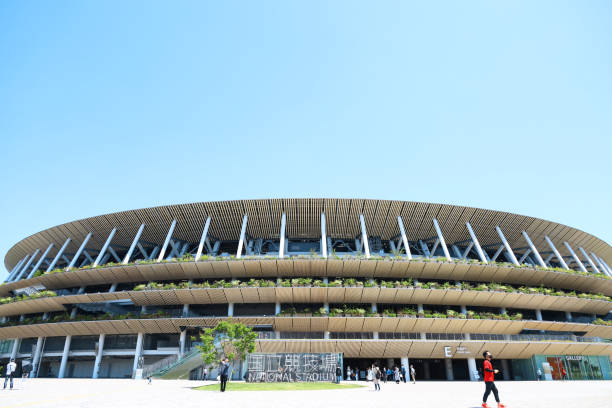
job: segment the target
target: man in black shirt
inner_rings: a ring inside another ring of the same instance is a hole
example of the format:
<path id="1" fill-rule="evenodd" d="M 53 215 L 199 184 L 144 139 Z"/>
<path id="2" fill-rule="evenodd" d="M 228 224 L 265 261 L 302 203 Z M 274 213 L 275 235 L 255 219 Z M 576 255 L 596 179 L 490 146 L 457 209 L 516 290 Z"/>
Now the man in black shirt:
<path id="1" fill-rule="evenodd" d="M 226 388 L 226 385 L 230 371 L 230 368 L 229 359 L 226 357 L 224 361 L 222 360 L 220 368 L 220 392 L 224 392 Z"/>

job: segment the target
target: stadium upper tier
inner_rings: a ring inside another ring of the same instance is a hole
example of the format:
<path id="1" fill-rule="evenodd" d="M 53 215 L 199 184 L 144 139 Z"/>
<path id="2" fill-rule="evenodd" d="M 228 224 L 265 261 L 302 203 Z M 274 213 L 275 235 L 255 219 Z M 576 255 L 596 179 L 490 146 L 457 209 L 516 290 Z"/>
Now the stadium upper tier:
<path id="1" fill-rule="evenodd" d="M 365 259 L 383 257 L 414 259 L 444 258 L 452 262 L 506 263 L 516 266 L 532 266 L 536 268 L 554 268 L 611 277 L 612 247 L 597 237 L 571 227 L 545 220 L 510 213 L 451 205 L 398 201 L 354 199 L 268 199 L 209 202 L 164 206 L 120 212 L 78 220 L 47 229 L 25 238 L 9 250 L 5 258 L 5 265 L 10 272 L 6 282 L 14 282 L 34 277 L 48 271 L 104 265 L 108 263 L 126 264 L 140 260 L 159 261 L 191 255 L 199 259 L 202 255 L 231 258 L 314 256 L 325 258 L 359 257 Z"/>

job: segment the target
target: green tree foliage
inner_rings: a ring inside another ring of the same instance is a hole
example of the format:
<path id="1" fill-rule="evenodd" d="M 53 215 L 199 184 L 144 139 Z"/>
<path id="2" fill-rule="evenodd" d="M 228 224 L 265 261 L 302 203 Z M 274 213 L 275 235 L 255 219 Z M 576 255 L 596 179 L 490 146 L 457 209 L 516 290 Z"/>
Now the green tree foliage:
<path id="1" fill-rule="evenodd" d="M 241 360 L 245 359 L 247 354 L 255 351 L 255 342 L 257 335 L 252 329 L 241 323 L 235 323 L 230 319 L 218 323 L 216 327 L 204 329 L 200 336 L 202 344 L 197 346 L 201 353 L 204 364 L 209 367 L 218 362 L 221 358 L 226 357 L 231 361 L 236 359 Z"/>

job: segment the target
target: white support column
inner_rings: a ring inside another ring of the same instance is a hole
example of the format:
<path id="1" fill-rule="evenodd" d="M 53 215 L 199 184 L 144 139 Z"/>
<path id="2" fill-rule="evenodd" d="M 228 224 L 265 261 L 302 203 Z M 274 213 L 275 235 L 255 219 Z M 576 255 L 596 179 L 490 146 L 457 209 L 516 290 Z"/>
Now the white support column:
<path id="1" fill-rule="evenodd" d="M 470 242 L 466 248 L 463 254 L 461 254 L 461 258 L 466 259 L 467 259 L 467 256 L 470 252 L 474 246 L 474 242 Z"/>
<path id="2" fill-rule="evenodd" d="M 105 338 L 105 334 L 100 334 L 99 336 L 98 347 L 94 364 L 94 370 L 93 368 L 92 378 L 96 379 L 99 378 L 99 374 L 101 362 L 102 361 L 103 351 Z"/>
<path id="3" fill-rule="evenodd" d="M 325 331 L 324 334 L 324 338 L 325 340 L 329 340 L 330 338 L 330 333 L 329 331 Z"/>
<path id="4" fill-rule="evenodd" d="M 145 227 L 145 224 L 141 224 L 137 232 L 123 261 L 123 264 L 127 264 L 130 260 L 134 250 Z"/>
<path id="5" fill-rule="evenodd" d="M 189 312 L 190 306 L 189 304 L 184 304 L 183 307 L 182 313 L 182 317 L 187 317 L 189 316 Z"/>
<path id="6" fill-rule="evenodd" d="M 228 317 L 233 317 L 234 313 L 234 303 L 228 303 Z"/>
<path id="7" fill-rule="evenodd" d="M 139 376 L 138 374 L 137 370 L 138 370 L 139 361 L 142 354 L 143 343 L 144 337 L 144 333 L 138 333 L 137 341 L 135 351 L 133 366 L 132 378 L 139 379 L 141 379 L 141 371 Z"/>
<path id="8" fill-rule="evenodd" d="M 548 236 L 545 236 L 545 240 L 557 258 L 559 262 L 562 266 L 563 268 L 568 270 L 570 269 L 564 260 L 562 256 L 556 248 L 555 246 Z"/>
<path id="9" fill-rule="evenodd" d="M 281 304 L 280 302 L 276 302 L 275 305 L 275 315 L 279 315 L 281 312 Z"/>
<path id="10" fill-rule="evenodd" d="M 195 259 L 196 262 L 198 262 L 201 256 L 203 251 L 203 247 L 206 240 L 211 221 L 211 217 L 209 215 L 206 220 L 204 228 L 202 234 L 201 239 L 199 243 Z"/>
<path id="11" fill-rule="evenodd" d="M 584 249 L 580 246 L 579 249 L 595 273 L 601 273 L 595 264 L 588 255 Z"/>
<path id="12" fill-rule="evenodd" d="M 569 323 L 570 322 L 573 320 L 572 315 L 570 311 L 565 311 L 566 319 Z"/>
<path id="13" fill-rule="evenodd" d="M 543 320 L 541 310 L 539 309 L 535 309 L 536 320 L 541 321 Z"/>
<path id="14" fill-rule="evenodd" d="M 5 282 L 10 282 L 13 278 L 20 270 L 22 265 L 26 262 L 29 257 L 29 254 L 25 254 L 27 255 L 19 261 L 18 262 L 13 268 L 10 272 L 8 276 L 5 280 Z"/>
<path id="15" fill-rule="evenodd" d="M 243 219 L 240 236 L 238 247 L 238 252 L 237 250 L 236 258 L 241 258 L 242 254 L 242 250 L 244 245 L 247 224 L 248 218 L 247 214 L 244 214 Z"/>
<path id="16" fill-rule="evenodd" d="M 522 264 L 524 260 L 528 257 L 531 252 L 531 249 L 527 249 L 521 258 L 518 260 L 519 264 Z"/>
<path id="17" fill-rule="evenodd" d="M 15 279 L 13 280 L 16 281 L 20 280 L 22 276 L 27 270 L 32 263 L 35 258 L 40 251 L 41 250 L 37 249 L 35 251 L 18 274 L 17 274 Z"/>
<path id="18" fill-rule="evenodd" d="M 433 223 L 438 236 L 438 238 L 444 254 L 447 259 L 447 260 L 452 261 L 452 259 L 449 252 L 440 228 L 437 219 L 433 219 Z M 432 252 L 432 256 L 434 255 Z"/>
<path id="19" fill-rule="evenodd" d="M 607 264 L 603 259 L 604 258 L 599 258 L 601 262 L 604 266 L 606 270 L 607 270 L 609 275 L 612 277 L 612 268 L 610 268 Z"/>
<path id="20" fill-rule="evenodd" d="M 116 232 L 116 228 L 113 228 L 109 234 L 109 235 L 103 246 L 100 251 L 93 264 L 93 267 L 96 267 L 101 261 Z"/>
<path id="21" fill-rule="evenodd" d="M 497 258 L 505 248 L 506 247 L 502 244 L 497 250 L 493 256 L 490 261 L 493 262 L 495 262 Z"/>
<path id="22" fill-rule="evenodd" d="M 327 258 L 328 256 L 327 250 L 328 250 L 327 246 L 326 225 L 325 214 L 321 212 L 321 253 L 323 258 Z"/>
<path id="23" fill-rule="evenodd" d="M 113 282 L 109 290 L 109 293 L 115 292 L 117 287 L 118 283 L 115 282 L 114 284 Z"/>
<path id="24" fill-rule="evenodd" d="M 67 364 L 69 352 L 71 341 L 71 335 L 67 335 L 65 339 L 65 343 L 63 352 L 60 365 L 58 376 L 58 378 L 64 378 L 66 366 Z"/>
<path id="25" fill-rule="evenodd" d="M 39 268 L 49 252 L 53 247 L 54 245 L 55 244 L 51 243 L 49 245 L 37 262 L 33 267 L 31 272 L 30 273 L 27 277 L 27 279 L 31 279 Z"/>
<path id="26" fill-rule="evenodd" d="M 413 258 L 412 257 L 409 245 L 405 231 L 404 225 L 401 216 L 398 216 L 398 224 L 403 244 L 405 249 L 406 255 L 406 256 L 409 260 Z"/>
<path id="27" fill-rule="evenodd" d="M 281 219 L 280 239 L 279 254 L 279 258 L 284 258 L 285 252 L 285 242 L 286 236 L 285 238 L 286 219 L 286 215 L 283 211 Z"/>
<path id="28" fill-rule="evenodd" d="M 377 313 L 377 303 L 371 303 L 371 313 Z"/>
<path id="29" fill-rule="evenodd" d="M 85 247 L 90 238 L 91 238 L 92 234 L 90 231 L 85 238 L 66 269 L 64 270 L 68 270 L 74 267 L 74 266 Z"/>
<path id="30" fill-rule="evenodd" d="M 53 270 L 53 269 L 63 254 L 66 248 L 72 239 L 68 237 L 56 255 L 52 262 L 51 262 L 46 270 L 47 272 Z"/>
<path id="31" fill-rule="evenodd" d="M 499 226 L 496 226 L 496 230 L 508 254 L 508 255 L 512 261 L 513 264 L 518 265 L 520 265 L 519 264 L 511 248 L 502 231 Z"/>
<path id="32" fill-rule="evenodd" d="M 460 306 L 461 310 L 461 314 L 462 314 L 466 316 L 467 316 L 467 309 L 466 305 L 462 305 Z"/>
<path id="33" fill-rule="evenodd" d="M 410 382 L 410 370 L 409 359 L 406 355 L 406 357 L 401 357 L 401 367 L 405 369 L 406 381 L 406 382 Z"/>
<path id="34" fill-rule="evenodd" d="M 443 361 L 445 361 L 446 374 L 446 378 L 448 381 L 452 381 L 454 380 L 454 376 L 452 364 L 452 360 L 449 358 L 447 358 Z"/>
<path id="35" fill-rule="evenodd" d="M 34 355 L 32 358 L 33 370 L 32 368 L 31 377 L 33 378 L 37 377 L 40 362 L 42 355 L 42 349 L 44 338 L 45 337 L 39 337 L 38 336 L 35 350 Z"/>
<path id="36" fill-rule="evenodd" d="M 187 333 L 186 329 L 180 332 L 179 345 L 179 358 L 183 356 L 185 354 L 186 348 L 186 333 Z"/>
<path id="37" fill-rule="evenodd" d="M 586 272 L 588 272 L 572 248 L 567 241 L 563 243 L 564 244 L 568 250 L 575 261 L 578 265 L 581 271 Z"/>
<path id="38" fill-rule="evenodd" d="M 600 259 L 592 252 L 591 253 L 591 257 L 596 261 L 599 266 L 600 271 L 605 274 L 608 274 L 608 272 Z"/>
<path id="39" fill-rule="evenodd" d="M 537 249 L 526 232 L 523 229 L 522 233 L 532 252 L 536 258 L 536 260 L 540 266 L 545 267 L 547 266 L 544 262 Z"/>
<path id="40" fill-rule="evenodd" d="M 171 225 L 167 234 L 163 245 L 157 260 L 157 262 L 161 262 L 163 259 L 174 230 L 176 225 L 176 219 L 173 219 Z"/>
<path id="41" fill-rule="evenodd" d="M 20 346 L 21 340 L 20 338 L 15 338 L 13 342 L 13 345 L 12 350 L 10 355 L 10 359 L 13 360 L 16 358 Z"/>
<path id="42" fill-rule="evenodd" d="M 366 258 L 370 258 L 370 252 L 368 238 L 363 214 L 360 214 L 360 220 L 362 236 L 363 246 Z"/>
<path id="43" fill-rule="evenodd" d="M 476 376 L 478 372 L 477 369 L 476 362 L 475 358 L 468 358 L 468 368 L 470 381 L 477 381 L 479 380 Z"/>

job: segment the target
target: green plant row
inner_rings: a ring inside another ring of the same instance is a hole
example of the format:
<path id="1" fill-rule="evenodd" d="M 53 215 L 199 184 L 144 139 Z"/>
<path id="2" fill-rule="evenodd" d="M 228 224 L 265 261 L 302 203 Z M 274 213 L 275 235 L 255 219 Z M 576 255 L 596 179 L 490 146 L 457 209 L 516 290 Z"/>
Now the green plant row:
<path id="1" fill-rule="evenodd" d="M 593 324 L 599 325 L 612 326 L 612 320 L 605 320 L 600 318 L 596 318 L 592 323 Z"/>
<path id="2" fill-rule="evenodd" d="M 443 313 L 425 309 L 421 312 L 409 307 L 404 307 L 396 309 L 386 309 L 381 313 L 373 313 L 362 308 L 345 305 L 341 308 L 332 308 L 328 311 L 322 307 L 313 311 L 309 308 L 305 308 L 298 311 L 293 307 L 288 307 L 282 310 L 279 316 L 284 317 L 296 316 L 301 317 L 396 317 L 423 318 L 477 319 L 509 320 L 518 321 L 523 319 L 523 315 L 519 313 L 511 314 L 499 314 L 483 312 L 478 313 L 469 309 L 465 315 L 449 308 Z M 4 323 L 0 323 L 0 327 L 27 325 L 43 323 L 53 323 L 83 321 L 98 321 L 140 319 L 156 319 L 173 317 L 170 313 L 160 312 L 136 314 L 132 313 L 113 315 L 108 313 L 97 315 L 90 315 L 78 314 L 73 318 L 67 313 L 57 315 L 45 320 L 40 316 L 26 318 L 22 320 L 8 320 Z M 591 324 L 612 326 L 612 321 L 599 318 L 594 320 Z"/>
<path id="3" fill-rule="evenodd" d="M 454 310 L 450 309 L 443 313 L 425 309 L 419 313 L 416 309 L 409 307 L 404 307 L 396 309 L 386 309 L 381 313 L 371 312 L 363 308 L 355 307 L 345 305 L 341 308 L 330 308 L 329 311 L 322 307 L 313 311 L 309 308 L 304 308 L 298 311 L 292 306 L 285 308 L 281 310 L 280 316 L 295 316 L 300 317 L 317 316 L 340 317 L 401 317 L 424 318 L 441 318 L 472 319 L 514 320 L 523 320 L 523 313 L 507 314 L 499 314 L 483 312 L 478 313 L 469 309 L 465 315 Z"/>
<path id="4" fill-rule="evenodd" d="M 582 293 L 578 294 L 574 291 L 567 292 L 555 289 L 543 287 L 528 287 L 524 286 L 516 287 L 507 284 L 489 283 L 472 284 L 465 282 L 456 283 L 452 282 L 419 282 L 415 283 L 411 278 L 393 281 L 379 280 L 363 280 L 352 278 L 337 279 L 329 280 L 326 284 L 322 279 L 304 278 L 294 278 L 292 279 L 281 279 L 277 281 L 262 279 L 252 279 L 248 281 L 228 280 L 205 281 L 200 283 L 192 283 L 185 281 L 178 283 L 160 283 L 154 282 L 136 285 L 133 290 L 137 291 L 148 290 L 164 290 L 198 288 L 236 288 L 259 287 L 359 287 L 394 288 L 431 289 L 450 289 L 480 291 L 490 291 L 511 293 L 540 294 L 552 296 L 566 296 L 597 300 L 612 301 L 612 297 L 601 294 Z"/>
<path id="5" fill-rule="evenodd" d="M 367 259 L 364 255 L 354 254 L 338 256 L 333 250 L 328 259 L 343 260 L 361 260 L 380 261 L 389 260 L 405 262 L 425 262 L 486 265 L 492 265 L 500 267 L 506 267 L 518 269 L 532 269 L 546 271 L 552 271 L 576 275 L 580 275 L 608 279 L 612 278 L 603 273 L 593 273 L 555 267 L 551 268 L 525 264 L 517 265 L 507 262 L 499 262 L 491 261 L 487 263 L 472 259 L 455 259 L 449 260 L 445 257 L 423 258 L 417 258 L 407 259 L 403 255 L 399 254 L 380 255 L 376 254 Z M 39 270 L 35 272 L 34 277 L 70 271 L 106 268 L 116 266 L 126 266 L 147 264 L 166 263 L 191 262 L 195 260 L 193 255 L 187 254 L 177 258 L 164 259 L 160 263 L 156 259 L 148 260 L 139 260 L 125 264 L 110 262 L 103 265 L 87 265 L 80 268 L 59 268 L 46 272 Z M 218 256 L 202 255 L 198 261 L 266 260 L 278 260 L 278 256 L 243 256 L 237 259 L 234 255 L 228 256 Z M 315 253 L 307 255 L 285 256 L 284 260 L 324 260 L 327 259 Z"/>
<path id="6" fill-rule="evenodd" d="M 4 323 L 0 323 L 0 327 L 46 323 L 52 323 L 78 321 L 90 321 L 113 320 L 142 319 L 164 318 L 171 317 L 170 313 L 160 312 L 135 314 L 130 312 L 126 314 L 114 315 L 108 313 L 97 315 L 78 314 L 73 318 L 67 313 L 56 315 L 48 319 L 43 320 L 42 316 L 29 317 L 21 321 L 17 320 L 8 320 Z"/>
<path id="7" fill-rule="evenodd" d="M 0 304 L 7 304 L 20 301 L 27 300 L 42 298 L 47 297 L 52 297 L 57 296 L 56 292 L 49 290 L 44 290 L 38 292 L 31 295 L 21 295 L 13 297 L 0 297 Z"/>

